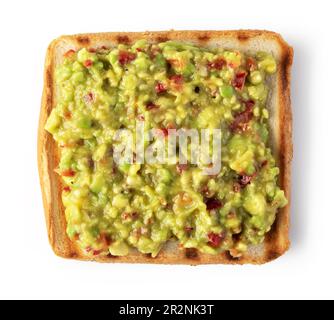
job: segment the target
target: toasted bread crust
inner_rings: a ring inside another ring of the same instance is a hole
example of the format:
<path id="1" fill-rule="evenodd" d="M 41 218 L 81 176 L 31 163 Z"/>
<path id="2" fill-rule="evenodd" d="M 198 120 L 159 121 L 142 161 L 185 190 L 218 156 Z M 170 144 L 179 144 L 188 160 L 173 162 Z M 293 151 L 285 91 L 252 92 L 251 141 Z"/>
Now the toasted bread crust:
<path id="1" fill-rule="evenodd" d="M 283 40 L 281 36 L 273 32 L 256 30 L 237 30 L 233 31 L 178 31 L 101 33 L 63 36 L 53 41 L 47 51 L 44 75 L 44 85 L 38 133 L 38 165 L 49 240 L 54 252 L 60 257 L 106 262 L 149 263 L 172 264 L 242 264 L 246 263 L 261 264 L 275 259 L 284 253 L 289 247 L 289 204 L 279 211 L 272 229 L 266 236 L 264 244 L 251 248 L 242 258 L 236 259 L 226 253 L 218 255 L 212 255 L 201 253 L 195 249 L 183 249 L 172 239 L 155 259 L 134 250 L 126 257 L 87 257 L 76 244 L 69 239 L 66 233 L 66 221 L 61 197 L 62 189 L 61 179 L 54 171 L 58 164 L 59 158 L 59 150 L 51 135 L 44 130 L 45 123 L 56 102 L 56 89 L 54 77 L 54 69 L 60 58 L 66 50 L 86 47 L 93 48 L 104 46 L 110 47 L 121 43 L 130 44 L 139 39 L 146 39 L 152 42 L 160 42 L 170 40 L 188 41 L 201 46 L 208 46 L 217 45 L 247 51 L 252 47 L 253 49 L 267 47 L 273 52 L 278 62 L 278 71 L 272 83 L 275 89 L 270 101 L 275 118 L 270 127 L 274 133 L 272 138 L 274 151 L 280 170 L 279 182 L 290 204 L 290 171 L 292 156 L 292 115 L 290 101 L 290 73 L 293 57 L 293 49 Z"/>

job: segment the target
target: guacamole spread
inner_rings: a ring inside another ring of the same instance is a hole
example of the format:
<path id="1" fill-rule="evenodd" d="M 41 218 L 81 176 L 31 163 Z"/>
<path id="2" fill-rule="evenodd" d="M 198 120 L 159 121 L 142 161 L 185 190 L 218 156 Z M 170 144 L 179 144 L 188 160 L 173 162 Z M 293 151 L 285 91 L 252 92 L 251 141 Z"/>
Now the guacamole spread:
<path id="1" fill-rule="evenodd" d="M 45 129 L 52 134 L 60 149 L 60 162 L 56 171 L 62 177 L 63 185 L 62 199 L 64 204 L 68 237 L 79 244 L 88 256 L 104 255 L 119 256 L 127 255 L 134 248 L 145 254 L 151 254 L 154 258 L 169 239 L 176 239 L 182 248 L 195 248 L 204 253 L 217 254 L 227 251 L 234 257 L 239 257 L 251 245 L 261 243 L 273 224 L 278 209 L 286 205 L 287 201 L 277 182 L 279 171 L 269 146 L 268 113 L 266 102 L 269 92 L 266 80 L 277 68 L 275 60 L 271 54 L 259 51 L 248 56 L 238 51 L 198 47 L 190 44 L 170 41 L 154 44 L 141 40 L 130 46 L 121 44 L 113 48 L 105 48 L 70 50 L 64 54 L 64 61 L 57 68 L 55 74 L 57 86 L 57 106 L 52 110 Z M 138 120 L 144 123 L 144 141 L 145 147 L 149 144 L 145 134 L 153 128 L 158 129 L 165 138 L 171 129 L 221 129 L 221 170 L 215 175 L 204 175 L 200 165 L 178 163 L 178 159 L 164 163 L 117 163 L 114 158 L 114 149 L 117 144 L 114 137 L 116 130 L 124 128 L 134 132 Z"/>

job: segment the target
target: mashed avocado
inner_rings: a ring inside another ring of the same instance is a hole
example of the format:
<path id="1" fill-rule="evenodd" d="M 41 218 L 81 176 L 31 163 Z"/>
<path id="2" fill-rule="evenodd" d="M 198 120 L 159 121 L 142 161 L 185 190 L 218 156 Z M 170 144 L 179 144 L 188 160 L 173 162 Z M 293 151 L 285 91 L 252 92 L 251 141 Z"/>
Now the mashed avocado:
<path id="1" fill-rule="evenodd" d="M 46 123 L 46 130 L 52 134 L 62 152 L 58 172 L 62 176 L 64 187 L 62 196 L 66 214 L 68 236 L 79 244 L 88 255 L 127 255 L 131 248 L 137 248 L 140 252 L 156 256 L 168 239 L 176 238 L 184 248 L 196 248 L 204 253 L 217 254 L 227 250 L 234 256 L 240 256 L 250 244 L 261 243 L 274 222 L 277 209 L 286 205 L 287 201 L 277 182 L 279 170 L 268 144 L 268 111 L 265 106 L 269 88 L 266 84 L 266 77 L 276 72 L 276 62 L 270 54 L 263 52 L 248 55 L 232 50 L 200 48 L 189 44 L 168 41 L 152 45 L 142 40 L 131 46 L 121 44 L 115 48 L 82 49 L 78 51 L 71 50 L 65 54 L 64 62 L 55 70 L 58 89 L 57 104 Z M 145 122 L 145 133 L 152 128 L 160 129 L 163 134 L 168 135 L 168 129 L 188 128 L 199 130 L 205 128 L 223 130 L 221 170 L 216 176 L 203 175 L 198 166 L 187 164 L 117 164 L 114 158 L 114 134 L 119 128 L 135 129 L 136 120 Z"/>

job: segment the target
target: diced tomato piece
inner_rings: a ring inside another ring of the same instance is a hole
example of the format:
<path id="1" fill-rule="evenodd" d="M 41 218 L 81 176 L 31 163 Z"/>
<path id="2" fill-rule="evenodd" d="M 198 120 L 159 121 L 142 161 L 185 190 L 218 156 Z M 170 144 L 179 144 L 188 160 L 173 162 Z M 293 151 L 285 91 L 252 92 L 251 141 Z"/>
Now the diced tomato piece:
<path id="1" fill-rule="evenodd" d="M 257 68 L 257 63 L 255 59 L 251 57 L 248 57 L 246 61 L 246 64 L 247 70 L 252 71 L 256 70 Z"/>
<path id="2" fill-rule="evenodd" d="M 245 71 L 240 71 L 238 72 L 237 72 L 232 82 L 232 85 L 238 90 L 242 90 L 244 86 L 245 82 L 245 81 L 247 74 Z"/>
<path id="3" fill-rule="evenodd" d="M 166 85 L 162 84 L 164 83 L 158 82 L 157 82 L 155 86 L 155 90 L 157 94 L 159 94 L 165 92 L 166 92 L 167 89 Z"/>
<path id="4" fill-rule="evenodd" d="M 72 189 L 68 186 L 65 186 L 63 189 L 63 191 L 68 192 L 72 191 L 70 190 Z"/>
<path id="5" fill-rule="evenodd" d="M 152 110 L 160 108 L 159 107 L 159 106 L 152 102 L 148 102 L 146 106 L 147 111 L 148 110 Z"/>
<path id="6" fill-rule="evenodd" d="M 213 247 L 216 248 L 218 248 L 220 245 L 224 237 L 224 234 L 219 234 L 212 232 L 211 231 L 208 235 L 208 244 Z"/>
<path id="7" fill-rule="evenodd" d="M 64 57 L 68 58 L 72 57 L 75 53 L 75 50 L 72 49 L 68 50 L 68 51 L 64 53 Z"/>
<path id="8" fill-rule="evenodd" d="M 168 129 L 166 128 L 161 128 L 157 129 L 159 131 L 157 131 L 159 135 L 163 137 L 167 137 L 169 133 L 168 134 Z"/>
<path id="9" fill-rule="evenodd" d="M 99 255 L 102 251 L 103 250 L 93 250 L 93 255 L 95 256 Z"/>
<path id="10" fill-rule="evenodd" d="M 188 168 L 188 164 L 177 164 L 176 167 L 177 172 L 180 174 L 182 174 L 182 172 L 187 170 Z"/>
<path id="11" fill-rule="evenodd" d="M 174 82 L 176 84 L 183 84 L 183 76 L 181 75 L 172 75 L 170 78 L 170 80 Z"/>
<path id="12" fill-rule="evenodd" d="M 112 241 L 111 237 L 107 234 L 103 232 L 102 232 L 99 237 L 99 240 L 105 247 L 109 247 L 112 242 Z"/>
<path id="13" fill-rule="evenodd" d="M 219 199 L 215 198 L 209 198 L 205 200 L 205 203 L 208 211 L 213 210 L 221 208 L 223 206 L 221 201 Z"/>
<path id="14" fill-rule="evenodd" d="M 222 58 L 218 58 L 211 62 L 207 62 L 209 63 L 207 65 L 208 69 L 212 70 L 216 69 L 214 70 L 222 70 L 222 68 L 226 65 L 226 61 Z"/>
<path id="15" fill-rule="evenodd" d="M 183 81 L 184 83 L 183 76 L 181 75 L 172 75 L 170 78 L 171 83 L 173 87 L 177 90 L 181 90 L 183 86 Z"/>
<path id="16" fill-rule="evenodd" d="M 242 186 L 240 187 L 244 187 L 250 183 L 253 177 L 253 176 L 248 175 L 244 174 L 241 175 L 240 174 L 238 180 L 240 185 Z"/>
<path id="17" fill-rule="evenodd" d="M 86 104 L 89 104 L 93 102 L 94 100 L 94 94 L 91 92 L 87 93 L 84 97 L 84 100 Z"/>
<path id="18" fill-rule="evenodd" d="M 90 92 L 84 96 L 84 101 L 88 104 L 93 102 L 94 100 L 94 94 L 91 92 Z"/>
<path id="19" fill-rule="evenodd" d="M 119 54 L 118 60 L 121 65 L 123 65 L 127 64 L 132 61 L 136 58 L 136 54 L 131 52 L 125 51 L 120 51 Z"/>
<path id="20" fill-rule="evenodd" d="M 84 63 L 83 63 L 86 68 L 88 68 L 92 66 L 93 65 L 93 61 L 89 59 L 87 60 L 85 60 Z"/>
<path id="21" fill-rule="evenodd" d="M 239 113 L 235 116 L 234 120 L 230 126 L 230 130 L 233 132 L 238 132 L 238 131 L 242 132 L 246 130 L 247 130 L 249 121 L 252 119 L 253 115 L 253 108 L 255 104 L 253 100 L 249 100 L 245 102 L 246 107 L 245 111 Z"/>
<path id="22" fill-rule="evenodd" d="M 138 52 L 142 52 L 145 51 L 141 48 L 136 48 L 136 51 Z"/>
<path id="23" fill-rule="evenodd" d="M 71 177 L 75 176 L 75 171 L 71 170 L 73 169 L 67 169 L 69 170 L 65 170 L 61 172 L 61 175 L 65 177 Z"/>

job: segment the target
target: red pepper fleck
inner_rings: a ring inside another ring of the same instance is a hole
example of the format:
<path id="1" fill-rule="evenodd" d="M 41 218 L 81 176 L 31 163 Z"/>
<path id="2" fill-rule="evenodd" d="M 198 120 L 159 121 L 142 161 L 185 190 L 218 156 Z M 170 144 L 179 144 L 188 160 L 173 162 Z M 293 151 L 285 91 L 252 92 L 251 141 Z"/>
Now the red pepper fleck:
<path id="1" fill-rule="evenodd" d="M 84 96 L 84 101 L 88 104 L 94 101 L 94 94 L 91 92 L 90 92 Z"/>
<path id="2" fill-rule="evenodd" d="M 75 50 L 72 49 L 68 50 L 65 54 L 64 52 L 64 57 L 68 58 L 73 56 L 75 54 Z"/>
<path id="3" fill-rule="evenodd" d="M 159 82 L 157 82 L 155 86 L 155 90 L 157 94 L 159 94 L 165 92 L 166 92 L 167 88 L 163 83 Z"/>
<path id="4" fill-rule="evenodd" d="M 194 228 L 190 226 L 187 226 L 184 228 L 185 232 L 189 233 L 193 231 L 194 229 Z"/>
<path id="5" fill-rule="evenodd" d="M 130 213 L 126 212 L 124 212 L 121 214 L 121 218 L 124 220 L 126 220 L 130 217 Z"/>
<path id="6" fill-rule="evenodd" d="M 187 170 L 188 168 L 188 164 L 177 164 L 176 167 L 177 172 L 180 174 L 182 174 L 182 172 Z"/>
<path id="7" fill-rule="evenodd" d="M 240 192 L 241 188 L 241 186 L 238 182 L 234 182 L 233 185 L 233 191 L 236 193 Z"/>
<path id="8" fill-rule="evenodd" d="M 99 255 L 102 251 L 103 250 L 93 250 L 93 255 L 95 256 Z"/>
<path id="9" fill-rule="evenodd" d="M 219 199 L 215 198 L 207 198 L 209 199 L 205 199 L 205 203 L 208 211 L 213 210 L 218 209 L 222 207 L 222 203 Z"/>
<path id="10" fill-rule="evenodd" d="M 136 48 L 136 51 L 138 52 L 142 52 L 145 51 L 141 48 Z"/>
<path id="11" fill-rule="evenodd" d="M 248 57 L 246 61 L 246 64 L 247 70 L 252 71 L 256 70 L 257 68 L 257 63 L 255 59 L 251 57 Z"/>
<path id="12" fill-rule="evenodd" d="M 63 189 L 63 191 L 68 192 L 72 191 L 70 190 L 72 189 L 68 186 L 65 186 Z"/>
<path id="13" fill-rule="evenodd" d="M 69 170 L 65 170 L 61 172 L 61 175 L 65 177 L 73 177 L 75 175 L 75 171 L 71 170 L 73 169 L 67 169 Z"/>
<path id="14" fill-rule="evenodd" d="M 90 48 L 89 47 L 88 52 L 93 53 L 97 52 L 96 51 L 96 49 L 94 48 Z"/>
<path id="15" fill-rule="evenodd" d="M 104 45 L 100 47 L 102 50 L 108 50 L 107 46 L 104 46 Z"/>
<path id="16" fill-rule="evenodd" d="M 215 248 L 219 247 L 224 237 L 224 235 L 223 233 L 219 234 L 212 232 L 211 231 L 208 235 L 208 244 L 213 247 Z"/>
<path id="17" fill-rule="evenodd" d="M 241 174 L 240 176 L 239 174 L 238 181 L 241 187 L 244 187 L 248 185 L 251 181 L 253 177 L 252 175 Z"/>
<path id="18" fill-rule="evenodd" d="M 141 114 L 137 116 L 137 119 L 141 121 L 144 121 L 145 119 L 144 115 Z"/>
<path id="19" fill-rule="evenodd" d="M 72 113 L 69 111 L 65 112 L 64 115 L 65 119 L 69 119 L 68 120 L 72 118 Z"/>
<path id="20" fill-rule="evenodd" d="M 87 253 L 88 251 L 88 253 L 92 251 L 92 248 L 91 247 L 86 247 L 85 249 Z"/>
<path id="21" fill-rule="evenodd" d="M 93 61 L 89 59 L 87 60 L 85 60 L 84 63 L 83 63 L 86 68 L 88 68 L 92 66 L 93 65 Z"/>
<path id="22" fill-rule="evenodd" d="M 160 107 L 158 106 L 152 102 L 148 102 L 146 106 L 147 111 L 148 110 L 152 110 L 157 109 Z"/>
<path id="23" fill-rule="evenodd" d="M 139 218 L 139 214 L 136 212 L 123 212 L 121 216 L 123 220 L 125 220 L 130 219 L 135 220 Z"/>
<path id="24" fill-rule="evenodd" d="M 139 218 L 139 216 L 138 212 L 133 212 L 131 215 L 132 219 L 135 220 Z"/>
<path id="25" fill-rule="evenodd" d="M 120 51 L 119 54 L 118 60 L 121 65 L 123 65 L 127 64 L 132 61 L 136 58 L 136 54 L 131 52 L 125 51 Z"/>
<path id="26" fill-rule="evenodd" d="M 239 71 L 235 76 L 232 82 L 232 85 L 238 90 L 242 90 L 244 86 L 245 82 L 245 81 L 247 74 L 245 71 Z"/>
<path id="27" fill-rule="evenodd" d="M 261 168 L 265 167 L 268 163 L 268 160 L 264 160 L 261 164 Z"/>
<path id="28" fill-rule="evenodd" d="M 218 70 L 222 70 L 222 68 L 226 65 L 226 61 L 222 58 L 218 58 L 211 62 L 208 62 L 207 66 L 210 70 L 214 69 Z"/>
<path id="29" fill-rule="evenodd" d="M 158 128 L 160 129 L 156 129 L 156 134 L 164 138 L 168 137 L 168 129 L 164 128 Z"/>

